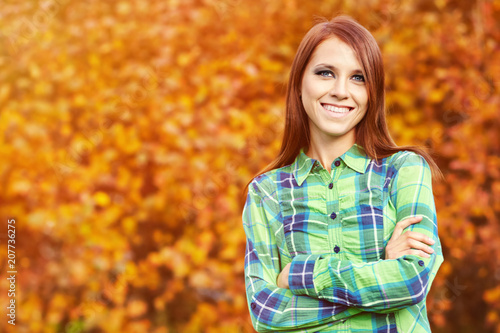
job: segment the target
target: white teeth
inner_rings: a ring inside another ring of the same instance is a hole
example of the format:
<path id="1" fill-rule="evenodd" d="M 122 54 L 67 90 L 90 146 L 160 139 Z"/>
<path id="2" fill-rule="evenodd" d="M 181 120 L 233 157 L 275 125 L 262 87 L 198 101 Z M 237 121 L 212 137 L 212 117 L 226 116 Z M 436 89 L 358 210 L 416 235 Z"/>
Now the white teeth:
<path id="1" fill-rule="evenodd" d="M 346 113 L 350 111 L 350 108 L 340 108 L 332 105 L 326 104 L 322 104 L 322 105 L 326 110 L 339 113 Z"/>

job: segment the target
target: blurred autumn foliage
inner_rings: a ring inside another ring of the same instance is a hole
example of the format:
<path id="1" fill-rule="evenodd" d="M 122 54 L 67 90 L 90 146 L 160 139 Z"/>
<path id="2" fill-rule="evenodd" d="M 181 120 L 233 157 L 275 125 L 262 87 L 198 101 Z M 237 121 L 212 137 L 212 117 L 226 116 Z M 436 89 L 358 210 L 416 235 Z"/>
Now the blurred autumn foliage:
<path id="1" fill-rule="evenodd" d="M 476 0 L 396 1 L 368 0 L 349 1 L 245 0 L 67 0 L 25 1 L 4 0 L 0 6 L 0 253 L 0 309 L 0 332 L 89 332 L 253 332 L 246 305 L 243 272 L 245 239 L 241 223 L 242 187 L 276 156 L 283 128 L 285 84 L 298 43 L 318 15 L 329 18 L 340 13 L 351 15 L 375 35 L 385 58 L 390 129 L 398 144 L 420 144 L 432 148 L 446 179 L 434 187 L 445 259 L 428 298 L 429 314 L 434 332 L 500 332 L 500 78 L 500 0 Z M 17 326 L 7 325 L 7 218 L 16 218 Z"/>

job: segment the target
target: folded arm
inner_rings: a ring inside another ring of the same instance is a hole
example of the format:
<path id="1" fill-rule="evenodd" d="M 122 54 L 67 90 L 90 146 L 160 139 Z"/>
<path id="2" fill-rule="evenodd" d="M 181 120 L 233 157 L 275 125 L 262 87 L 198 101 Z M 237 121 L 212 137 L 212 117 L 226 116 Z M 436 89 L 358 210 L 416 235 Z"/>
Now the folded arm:
<path id="1" fill-rule="evenodd" d="M 432 183 L 430 170 L 424 159 L 418 155 L 412 153 L 401 156 L 402 160 L 390 186 L 390 203 L 396 207 L 397 222 L 413 216 L 422 216 L 422 221 L 406 228 L 405 232 L 412 231 L 420 233 L 432 239 L 435 243 L 432 247 L 434 251 L 428 258 L 423 258 L 413 254 L 408 254 L 396 259 L 380 260 L 376 262 L 354 262 L 340 259 L 332 255 L 298 255 L 294 257 L 291 263 L 288 281 L 290 289 L 295 295 L 305 295 L 315 298 L 371 312 L 390 312 L 419 303 L 425 298 L 436 273 L 443 260 L 441 248 L 437 232 L 436 216 L 432 191 Z"/>

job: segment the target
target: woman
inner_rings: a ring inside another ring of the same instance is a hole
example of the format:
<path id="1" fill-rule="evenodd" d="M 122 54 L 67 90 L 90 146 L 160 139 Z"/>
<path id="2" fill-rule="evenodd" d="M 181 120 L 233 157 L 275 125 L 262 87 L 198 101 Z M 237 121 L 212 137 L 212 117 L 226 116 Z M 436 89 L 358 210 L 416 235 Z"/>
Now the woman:
<path id="1" fill-rule="evenodd" d="M 385 119 L 383 62 L 377 43 L 368 31 L 349 17 L 341 16 L 314 26 L 302 40 L 293 63 L 287 91 L 285 132 L 279 156 L 269 167 L 251 181 L 243 214 L 243 222 L 247 240 L 245 263 L 245 277 L 248 303 L 253 324 L 257 331 L 326 332 L 430 332 L 425 300 L 436 273 L 443 260 L 438 234 L 432 188 L 431 170 L 436 175 L 440 174 L 436 165 L 426 152 L 416 147 L 397 147 L 390 137 Z"/>

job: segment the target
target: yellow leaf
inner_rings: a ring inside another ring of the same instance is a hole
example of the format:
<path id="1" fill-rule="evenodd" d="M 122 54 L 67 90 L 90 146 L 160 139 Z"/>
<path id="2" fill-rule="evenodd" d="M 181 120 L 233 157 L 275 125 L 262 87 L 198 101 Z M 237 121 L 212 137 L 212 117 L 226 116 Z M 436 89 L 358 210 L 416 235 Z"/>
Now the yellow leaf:
<path id="1" fill-rule="evenodd" d="M 105 193 L 101 191 L 99 191 L 95 193 L 93 197 L 96 204 L 104 207 L 109 205 L 110 204 L 110 200 L 109 196 Z"/>

